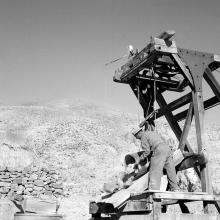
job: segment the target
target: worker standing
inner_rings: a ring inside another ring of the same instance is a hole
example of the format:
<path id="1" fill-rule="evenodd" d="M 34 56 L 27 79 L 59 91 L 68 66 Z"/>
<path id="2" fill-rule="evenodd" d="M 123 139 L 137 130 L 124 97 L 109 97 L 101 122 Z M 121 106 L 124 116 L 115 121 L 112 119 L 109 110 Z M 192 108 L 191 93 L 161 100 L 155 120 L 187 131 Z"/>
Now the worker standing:
<path id="1" fill-rule="evenodd" d="M 150 155 L 151 155 L 150 159 L 149 182 L 149 190 L 160 190 L 161 178 L 163 174 L 163 169 L 167 170 L 166 171 L 169 185 L 170 191 L 178 191 L 179 188 L 177 183 L 177 179 L 176 172 L 172 156 L 172 153 L 170 148 L 162 139 L 157 132 L 150 130 L 150 126 L 149 123 L 147 123 L 145 132 L 143 129 L 139 128 L 132 132 L 135 137 L 141 141 L 141 149 L 145 152 L 140 156 L 140 161 L 144 160 L 144 159 Z"/>

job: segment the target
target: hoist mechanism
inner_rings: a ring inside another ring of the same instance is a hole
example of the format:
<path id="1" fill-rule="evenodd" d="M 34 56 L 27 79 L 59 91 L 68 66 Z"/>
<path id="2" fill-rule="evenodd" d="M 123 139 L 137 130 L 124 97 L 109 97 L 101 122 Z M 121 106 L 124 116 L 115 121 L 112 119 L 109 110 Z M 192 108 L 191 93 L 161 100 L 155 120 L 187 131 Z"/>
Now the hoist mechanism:
<path id="1" fill-rule="evenodd" d="M 175 155 L 173 156 L 179 159 L 175 163 L 177 171 L 193 167 L 201 180 L 201 184 L 202 192 L 190 192 L 146 191 L 136 194 L 131 194 L 132 190 L 137 189 L 138 185 L 138 181 L 122 192 L 115 193 L 112 197 L 113 198 L 100 203 L 90 202 L 90 212 L 92 215 L 92 219 L 117 219 L 124 220 L 143 219 L 148 220 L 179 219 L 189 220 L 187 219 L 208 220 L 220 218 L 210 214 L 210 204 L 214 204 L 218 212 L 220 212 L 220 196 L 213 195 L 209 166 L 209 158 L 204 135 L 204 116 L 205 110 L 220 104 L 220 86 L 213 73 L 220 67 L 220 55 L 192 50 L 186 49 L 178 48 L 172 38 L 175 34 L 175 31 L 166 31 L 155 37 L 151 37 L 150 41 L 145 48 L 129 57 L 128 61 L 122 66 L 116 70 L 113 78 L 114 82 L 128 84 L 134 93 L 143 109 L 143 115 L 145 119 L 140 123 L 139 127 L 143 127 L 147 121 L 149 123 L 154 123 L 156 119 L 165 116 L 171 128 L 179 141 L 178 150 L 181 156 Z M 185 204 L 186 202 L 201 201 L 203 205 L 204 214 L 196 215 L 190 213 Z M 169 214 L 161 212 L 161 207 L 179 203 L 182 214 Z M 195 122 L 197 145 L 192 147 L 187 139 L 192 122 L 194 116 Z M 205 80 L 213 92 L 213 96 L 205 101 L 203 98 L 203 80 Z M 168 103 L 165 96 L 166 90 L 178 94 L 175 100 Z M 178 122 L 185 120 L 182 129 Z M 188 159 L 182 154 L 185 152 L 189 155 Z M 106 214 L 110 217 L 102 217 L 102 214 Z M 157 101 L 159 108 L 154 107 Z M 125 196 L 124 192 L 130 194 Z M 106 201 L 112 201 L 107 204 Z M 182 110 L 184 106 L 186 110 Z"/>

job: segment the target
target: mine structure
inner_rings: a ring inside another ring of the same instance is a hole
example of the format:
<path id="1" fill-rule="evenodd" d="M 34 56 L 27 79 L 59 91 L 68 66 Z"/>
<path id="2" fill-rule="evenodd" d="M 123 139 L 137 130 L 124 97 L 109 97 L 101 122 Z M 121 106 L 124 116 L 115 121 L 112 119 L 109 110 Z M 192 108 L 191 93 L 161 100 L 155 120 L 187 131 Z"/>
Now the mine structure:
<path id="1" fill-rule="evenodd" d="M 156 191 L 150 191 L 143 188 L 143 192 L 133 193 L 132 189 L 137 188 L 139 183 L 135 183 L 127 189 L 112 193 L 107 200 L 96 202 L 90 202 L 90 209 L 91 219 L 96 220 L 102 219 L 139 220 L 151 220 L 180 219 L 189 220 L 187 219 L 203 220 L 220 219 L 219 215 L 210 212 L 212 207 L 216 207 L 216 213 L 220 213 L 220 196 L 213 195 L 209 166 L 209 157 L 204 136 L 204 114 L 206 110 L 220 104 L 220 86 L 213 74 L 220 66 L 220 56 L 215 54 L 186 49 L 178 48 L 172 39 L 175 34 L 175 31 L 166 31 L 155 37 L 151 37 L 150 43 L 141 51 L 133 53 L 125 64 L 119 69 L 115 71 L 114 82 L 128 84 L 131 88 L 138 100 L 143 110 L 145 120 L 138 125 L 141 127 L 145 125 L 146 121 L 153 123 L 157 119 L 164 116 L 168 122 L 179 142 L 178 150 L 179 152 L 175 163 L 177 171 L 193 167 L 201 181 L 202 192 L 182 192 Z M 187 202 L 202 201 L 204 213 L 199 214 L 190 214 L 186 204 Z M 187 140 L 188 134 L 192 123 L 193 115 L 195 120 L 197 146 L 192 147 Z M 206 100 L 203 99 L 204 88 L 203 87 L 203 79 L 205 80 L 213 92 L 214 96 Z M 181 214 L 173 213 L 166 213 L 166 206 L 175 204 L 179 204 L 182 212 Z M 168 103 L 164 95 L 167 90 L 177 94 L 180 98 Z M 178 122 L 185 120 L 183 130 L 180 126 Z M 155 101 L 160 108 L 155 109 Z M 191 156 L 185 156 L 184 152 Z M 186 110 L 181 110 L 184 106 Z M 175 114 L 174 111 L 180 111 Z"/>

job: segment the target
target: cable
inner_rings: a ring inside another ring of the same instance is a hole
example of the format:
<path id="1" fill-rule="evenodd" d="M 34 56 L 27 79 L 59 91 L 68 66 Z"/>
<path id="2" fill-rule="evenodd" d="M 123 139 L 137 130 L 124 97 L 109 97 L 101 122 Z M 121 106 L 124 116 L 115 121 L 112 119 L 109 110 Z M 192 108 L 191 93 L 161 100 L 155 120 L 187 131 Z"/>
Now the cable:
<path id="1" fill-rule="evenodd" d="M 155 112 L 156 106 L 156 80 L 155 73 L 153 67 L 152 67 L 151 71 L 152 69 L 152 73 L 154 80 L 153 89 L 154 97 L 153 104 L 154 118 L 155 130 L 156 132 L 156 122 L 155 124 L 156 118 L 156 110 Z"/>
<path id="2" fill-rule="evenodd" d="M 140 89 L 138 84 L 137 86 L 137 91 L 138 105 L 138 123 L 140 123 L 140 116 L 139 111 L 140 97 Z"/>

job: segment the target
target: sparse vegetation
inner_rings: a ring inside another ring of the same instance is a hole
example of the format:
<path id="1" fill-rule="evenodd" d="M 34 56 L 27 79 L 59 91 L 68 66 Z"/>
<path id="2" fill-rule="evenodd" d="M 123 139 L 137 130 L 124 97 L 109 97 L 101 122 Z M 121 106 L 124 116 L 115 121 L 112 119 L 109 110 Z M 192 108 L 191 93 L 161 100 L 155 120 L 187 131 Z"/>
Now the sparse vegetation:
<path id="1" fill-rule="evenodd" d="M 125 153 L 138 151 L 138 143 L 129 132 L 137 123 L 136 117 L 127 113 L 122 113 L 116 110 L 106 108 L 89 103 L 64 101 L 41 104 L 17 106 L 0 106 L 0 146 L 1 150 L 0 161 L 1 170 L 7 167 L 17 168 L 21 169 L 31 164 L 39 166 L 44 166 L 58 170 L 62 175 L 65 190 L 63 194 L 60 198 L 61 202 L 60 212 L 68 215 L 67 219 L 88 219 L 88 204 L 89 200 L 93 200 L 101 195 L 101 187 L 109 178 L 114 177 L 121 168 L 122 160 Z M 220 159 L 220 149 L 219 145 L 220 141 L 220 129 L 217 127 L 207 127 L 206 132 L 207 146 L 210 151 L 211 165 L 211 170 L 215 192 L 219 193 L 220 185 L 219 179 L 220 173 L 219 167 Z M 180 181 L 183 190 L 198 190 L 200 186 L 198 179 L 192 170 L 188 170 L 178 174 Z M 176 148 L 178 143 L 174 135 L 165 121 L 162 120 L 158 122 L 158 130 L 165 138 L 169 144 Z M 192 145 L 197 142 L 191 131 L 189 139 Z"/>

